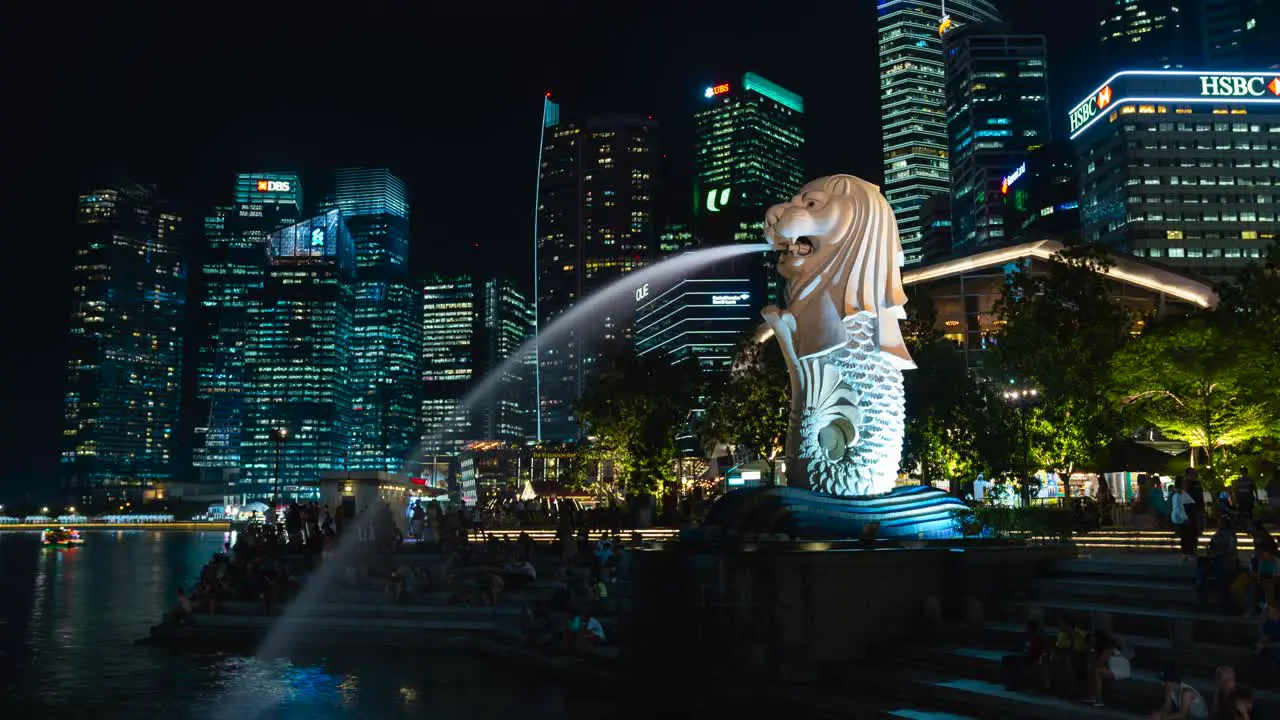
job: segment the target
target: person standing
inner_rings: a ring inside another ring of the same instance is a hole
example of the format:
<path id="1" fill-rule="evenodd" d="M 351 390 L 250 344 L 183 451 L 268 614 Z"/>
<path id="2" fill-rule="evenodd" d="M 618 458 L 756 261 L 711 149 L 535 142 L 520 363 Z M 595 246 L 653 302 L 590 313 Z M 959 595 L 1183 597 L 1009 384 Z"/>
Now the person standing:
<path id="1" fill-rule="evenodd" d="M 1253 510 L 1256 497 L 1256 486 L 1246 467 L 1240 467 L 1241 474 L 1234 484 L 1236 507 L 1242 526 L 1247 529 L 1252 526 Z"/>
<path id="2" fill-rule="evenodd" d="M 1191 499 L 1192 504 L 1184 508 L 1187 513 L 1191 528 L 1197 541 L 1205 526 L 1205 494 L 1196 469 L 1187 467 L 1184 478 L 1184 489 Z M 1195 551 L 1195 545 L 1193 545 L 1192 555 Z"/>
<path id="3" fill-rule="evenodd" d="M 1183 556 L 1184 562 L 1191 562 L 1194 558 L 1196 551 L 1196 544 L 1199 533 L 1192 513 L 1194 508 L 1197 504 L 1193 498 L 1186 490 L 1183 478 L 1175 482 L 1173 493 L 1170 498 L 1171 511 L 1170 520 L 1174 527 L 1180 543 L 1180 551 Z"/>

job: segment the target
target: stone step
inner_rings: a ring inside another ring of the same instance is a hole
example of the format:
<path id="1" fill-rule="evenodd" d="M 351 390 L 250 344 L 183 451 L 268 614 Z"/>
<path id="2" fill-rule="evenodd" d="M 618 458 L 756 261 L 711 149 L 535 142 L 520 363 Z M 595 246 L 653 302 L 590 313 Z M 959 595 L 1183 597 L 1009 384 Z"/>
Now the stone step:
<path id="1" fill-rule="evenodd" d="M 496 629 L 493 620 L 416 618 L 396 617 L 363 618 L 315 615 L 299 616 L 295 615 L 283 620 L 288 624 L 320 630 L 343 629 L 374 630 L 395 629 L 399 630 L 490 631 Z M 197 627 L 214 628 L 220 627 L 233 628 L 271 628 L 282 621 L 281 617 L 271 616 L 193 615 L 190 620 L 190 624 Z"/>
<path id="2" fill-rule="evenodd" d="M 970 716 L 964 716 L 947 712 L 939 712 L 922 710 L 904 709 L 884 711 L 881 715 L 882 718 L 890 718 L 904 720 L 976 720 Z"/>
<path id="3" fill-rule="evenodd" d="M 1005 608 L 1004 620 L 1023 624 L 1031 617 L 1037 617 L 1047 625 L 1055 624 L 1057 616 L 1070 614 L 1085 627 L 1105 630 L 1122 635 L 1142 635 L 1160 638 L 1167 638 L 1179 647 L 1188 647 L 1195 643 L 1214 643 L 1222 645 L 1246 647 L 1255 642 L 1258 636 L 1259 622 L 1234 616 L 1186 611 L 1149 609 L 1121 604 L 1052 599 L 1039 599 L 1030 601 L 1009 603 Z"/>
<path id="4" fill-rule="evenodd" d="M 1175 648 L 1170 639 L 1143 635 L 1118 634 L 1125 644 L 1131 647 L 1135 653 L 1132 659 L 1133 667 L 1159 671 L 1173 664 L 1185 671 L 1211 677 L 1217 666 L 1247 667 L 1252 660 L 1250 647 L 1246 645 L 1237 646 L 1212 643 L 1197 642 L 1186 648 Z M 977 640 L 984 646 L 998 649 L 1002 652 L 1012 653 L 1021 649 L 1025 631 L 1024 626 L 1011 623 L 985 623 Z M 1044 629 L 1046 638 L 1055 639 L 1057 633 L 1056 628 Z"/>
<path id="5" fill-rule="evenodd" d="M 1080 720 L 1084 719 L 1115 720 L 1133 717 L 1132 713 L 1126 713 L 1110 708 L 1095 708 L 1056 697 L 1008 691 L 999 683 L 959 676 L 955 673 L 938 672 L 922 669 L 905 670 L 899 667 L 893 672 L 880 672 L 870 668 L 847 678 L 848 690 L 859 695 L 874 695 L 882 697 L 887 693 L 894 693 L 907 700 L 904 704 L 910 707 L 927 706 L 941 712 L 981 718 L 1036 718 L 1042 720 Z"/>
<path id="6" fill-rule="evenodd" d="M 1033 583 L 1033 599 L 1078 600 L 1089 602 L 1111 602 L 1119 604 L 1135 604 L 1145 608 L 1166 608 L 1180 610 L 1194 610 L 1198 601 L 1196 587 L 1188 582 L 1171 582 L 1142 579 L 1118 579 L 1083 577 L 1050 577 L 1036 579 Z"/>
<path id="7" fill-rule="evenodd" d="M 388 617 L 411 618 L 438 618 L 443 619 L 469 617 L 492 619 L 507 619 L 519 616 L 521 609 L 517 606 L 498 605 L 489 607 L 450 605 L 419 605 L 403 603 L 389 603 L 382 599 L 378 602 L 353 603 L 329 602 L 309 604 L 304 606 L 290 605 L 283 613 L 276 611 L 270 615 L 277 618 L 288 612 L 289 616 L 310 617 L 322 617 L 381 618 Z M 236 601 L 221 603 L 218 615 L 239 616 L 265 616 L 263 603 Z"/>
<path id="8" fill-rule="evenodd" d="M 934 671 L 950 672 L 1002 685 L 1005 679 L 1002 661 L 1006 651 L 972 647 L 935 647 L 929 655 L 917 658 L 916 663 L 927 662 Z M 1109 707 L 1147 714 L 1158 707 L 1163 690 L 1160 676 L 1164 668 L 1154 669 L 1141 667 L 1136 656 L 1132 677 L 1124 680 L 1108 682 L 1104 687 L 1104 699 Z M 1236 669 L 1238 681 L 1253 684 L 1258 704 L 1270 708 L 1280 707 L 1280 693 L 1260 688 L 1274 686 L 1274 678 L 1253 673 L 1247 655 L 1242 663 L 1227 663 Z M 1200 691 L 1209 702 L 1212 698 L 1214 683 L 1212 679 L 1214 667 L 1194 668 L 1178 664 L 1185 677 L 1183 681 Z"/>
<path id="9" fill-rule="evenodd" d="M 1196 572 L 1193 565 L 1181 562 L 1180 556 L 1147 554 L 1141 555 L 1135 553 L 1122 555 L 1110 554 L 1091 555 L 1053 561 L 1050 566 L 1051 576 L 1120 578 L 1129 579 L 1153 579 L 1172 582 L 1178 581 L 1195 582 Z"/>

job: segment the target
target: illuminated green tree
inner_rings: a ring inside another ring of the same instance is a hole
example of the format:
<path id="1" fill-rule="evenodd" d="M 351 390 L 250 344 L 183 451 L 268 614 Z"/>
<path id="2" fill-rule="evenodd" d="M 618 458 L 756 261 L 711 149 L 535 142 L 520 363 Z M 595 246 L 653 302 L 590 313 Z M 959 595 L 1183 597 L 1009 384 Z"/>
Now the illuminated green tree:
<path id="1" fill-rule="evenodd" d="M 771 461 L 784 450 L 790 404 L 790 380 L 779 344 L 772 340 L 761 343 L 748 339 L 737 348 L 732 370 L 709 388 L 707 411 L 699 428 L 699 435 L 703 445 L 709 449 L 719 443 L 729 446 L 734 452 Z"/>
<path id="2" fill-rule="evenodd" d="M 1037 405 L 1029 411 L 1028 424 L 1034 465 L 1063 472 L 1097 459 L 1122 432 L 1121 416 L 1110 392 L 1110 360 L 1131 338 L 1137 318 L 1121 306 L 1106 286 L 1110 264 L 1103 250 L 1087 245 L 1076 245 L 1052 257 L 1045 272 L 1033 273 L 1027 267 L 1011 276 L 994 311 L 1004 323 L 996 335 L 990 370 L 994 379 L 1034 385 L 1039 391 Z"/>
<path id="3" fill-rule="evenodd" d="M 700 393 L 701 382 L 697 366 L 692 363 L 673 365 L 668 356 L 655 353 L 638 356 L 629 348 L 610 346 L 598 356 L 576 411 L 586 431 L 592 452 L 597 453 L 600 460 L 612 460 L 616 481 L 630 493 L 649 494 L 675 480 L 679 435 L 687 426 L 689 415 Z"/>
<path id="4" fill-rule="evenodd" d="M 1207 314 L 1168 321 L 1152 327 L 1113 358 L 1110 368 L 1120 400 L 1129 411 L 1170 438 L 1182 440 L 1204 452 L 1206 466 L 1213 469 L 1220 450 L 1276 433 L 1275 386 L 1280 377 L 1276 353 L 1266 340 L 1243 326 Z"/>

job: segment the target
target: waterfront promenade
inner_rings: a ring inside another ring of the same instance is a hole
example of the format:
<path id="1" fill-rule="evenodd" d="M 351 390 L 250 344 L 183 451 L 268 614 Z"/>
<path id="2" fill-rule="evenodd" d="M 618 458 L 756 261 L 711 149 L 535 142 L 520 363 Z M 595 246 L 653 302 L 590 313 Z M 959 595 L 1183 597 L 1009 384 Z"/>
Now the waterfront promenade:
<path id="1" fill-rule="evenodd" d="M 78 522 L 64 523 L 52 520 L 45 523 L 14 523 L 0 524 L 0 531 L 37 531 L 52 527 L 62 527 L 80 530 L 169 530 L 190 532 L 195 531 L 227 531 L 231 529 L 230 521 L 190 521 L 126 523 L 116 522 Z"/>

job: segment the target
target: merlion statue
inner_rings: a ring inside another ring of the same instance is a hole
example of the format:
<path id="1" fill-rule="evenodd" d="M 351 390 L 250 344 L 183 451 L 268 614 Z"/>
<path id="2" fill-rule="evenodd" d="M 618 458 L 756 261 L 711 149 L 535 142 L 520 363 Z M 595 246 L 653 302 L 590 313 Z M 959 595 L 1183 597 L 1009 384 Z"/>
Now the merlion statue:
<path id="1" fill-rule="evenodd" d="M 787 282 L 785 311 L 771 305 L 761 312 L 782 348 L 789 369 L 792 397 L 786 452 L 788 485 L 834 496 L 869 496 L 890 492 L 894 487 L 900 460 L 904 431 L 903 370 L 915 368 L 899 329 L 906 301 L 900 274 L 903 256 L 893 211 L 876 186 L 850 175 L 835 175 L 808 182 L 791 201 L 770 207 L 765 217 L 765 236 L 781 254 L 777 269 Z"/>

